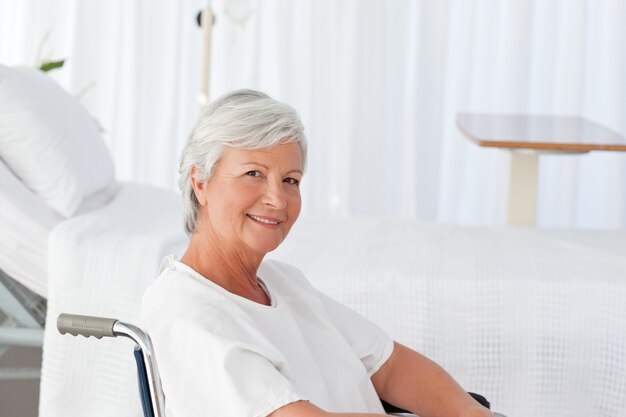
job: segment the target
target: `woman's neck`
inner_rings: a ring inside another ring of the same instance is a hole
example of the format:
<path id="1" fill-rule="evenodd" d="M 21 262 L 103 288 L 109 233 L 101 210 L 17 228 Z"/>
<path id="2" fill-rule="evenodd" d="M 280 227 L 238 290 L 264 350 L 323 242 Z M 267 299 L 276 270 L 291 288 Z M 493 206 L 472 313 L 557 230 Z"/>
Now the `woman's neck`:
<path id="1" fill-rule="evenodd" d="M 223 244 L 218 245 L 208 239 L 201 238 L 199 234 L 193 233 L 189 245 L 181 261 L 209 280 L 230 292 L 258 303 L 270 306 L 270 299 L 259 283 L 257 277 L 257 272 L 263 257 L 258 254 L 246 253 L 241 250 L 236 250 Z"/>

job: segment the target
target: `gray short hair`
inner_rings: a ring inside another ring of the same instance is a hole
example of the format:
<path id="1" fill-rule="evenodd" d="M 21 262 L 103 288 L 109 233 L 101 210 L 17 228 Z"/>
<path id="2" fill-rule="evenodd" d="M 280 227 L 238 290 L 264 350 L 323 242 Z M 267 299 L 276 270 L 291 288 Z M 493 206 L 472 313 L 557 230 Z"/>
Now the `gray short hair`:
<path id="1" fill-rule="evenodd" d="M 220 97 L 202 111 L 181 154 L 179 172 L 179 185 L 182 192 L 184 224 L 186 232 L 190 235 L 195 231 L 195 225 L 200 205 L 194 193 L 190 176 L 191 168 L 195 165 L 199 171 L 198 181 L 204 182 L 210 178 L 226 147 L 233 147 L 245 149 L 261 149 L 292 142 L 298 143 L 302 154 L 304 164 L 306 165 L 307 144 L 302 123 L 297 113 L 291 106 L 274 100 L 264 93 L 252 90 L 238 90 Z"/>

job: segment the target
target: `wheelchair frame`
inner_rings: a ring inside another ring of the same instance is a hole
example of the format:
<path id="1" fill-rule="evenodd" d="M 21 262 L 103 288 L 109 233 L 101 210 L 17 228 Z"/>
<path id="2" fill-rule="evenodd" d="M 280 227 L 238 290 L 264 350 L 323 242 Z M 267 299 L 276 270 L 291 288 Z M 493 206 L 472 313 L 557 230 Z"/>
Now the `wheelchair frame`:
<path id="1" fill-rule="evenodd" d="M 136 361 L 139 389 L 144 417 L 165 417 L 165 401 L 153 347 L 150 337 L 139 328 L 133 325 L 121 322 L 117 319 L 67 314 L 59 314 L 57 321 L 57 328 L 62 335 L 68 333 L 74 336 L 81 335 L 85 337 L 93 336 L 99 339 L 103 337 L 125 337 L 135 341 L 134 356 Z"/>

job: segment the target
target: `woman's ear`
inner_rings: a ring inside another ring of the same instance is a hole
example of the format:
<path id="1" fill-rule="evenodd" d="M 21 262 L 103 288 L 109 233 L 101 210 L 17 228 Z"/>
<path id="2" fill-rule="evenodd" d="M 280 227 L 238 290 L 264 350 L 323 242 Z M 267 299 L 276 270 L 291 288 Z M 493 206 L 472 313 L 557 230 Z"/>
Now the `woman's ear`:
<path id="1" fill-rule="evenodd" d="M 201 206 L 205 206 L 207 200 L 205 194 L 206 189 L 207 185 L 207 181 L 202 182 L 197 179 L 200 173 L 200 171 L 196 166 L 192 166 L 190 172 L 190 178 L 194 192 L 196 198 Z"/>

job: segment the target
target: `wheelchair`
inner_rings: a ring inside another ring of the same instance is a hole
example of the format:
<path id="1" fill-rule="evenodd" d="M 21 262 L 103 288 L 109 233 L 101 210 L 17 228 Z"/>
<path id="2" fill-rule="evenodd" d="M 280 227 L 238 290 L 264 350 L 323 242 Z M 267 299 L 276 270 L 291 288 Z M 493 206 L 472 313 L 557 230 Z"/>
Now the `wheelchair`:
<path id="1" fill-rule="evenodd" d="M 136 364 L 139 390 L 144 417 L 165 417 L 165 401 L 154 351 L 149 335 L 136 326 L 113 319 L 100 317 L 76 315 L 63 313 L 58 316 L 57 323 L 57 328 L 60 333 L 75 336 L 94 337 L 98 339 L 105 337 L 125 337 L 131 339 L 135 344 L 133 352 Z M 411 413 L 381 400 L 385 413 L 400 416 L 415 416 Z M 469 392 L 470 396 L 483 406 L 489 409 L 491 405 L 484 396 Z M 505 417 L 501 414 L 493 413 L 497 417 Z"/>

